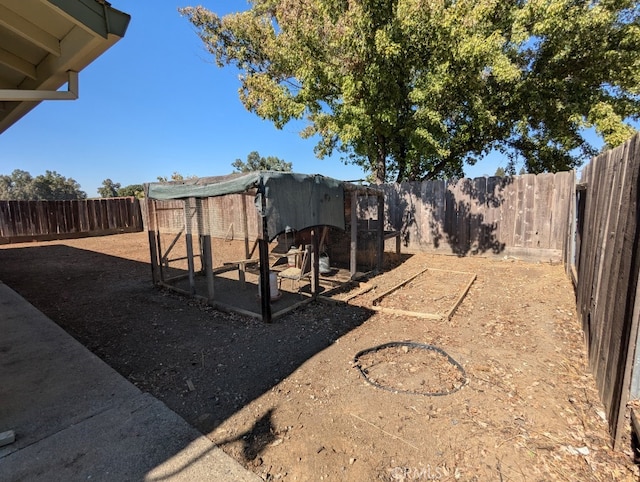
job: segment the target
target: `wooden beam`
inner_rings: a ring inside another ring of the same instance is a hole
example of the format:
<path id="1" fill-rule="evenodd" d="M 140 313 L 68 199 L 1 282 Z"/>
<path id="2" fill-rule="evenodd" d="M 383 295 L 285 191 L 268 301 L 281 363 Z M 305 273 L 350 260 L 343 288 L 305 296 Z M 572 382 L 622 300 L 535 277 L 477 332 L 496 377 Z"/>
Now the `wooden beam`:
<path id="1" fill-rule="evenodd" d="M 267 218 L 266 195 L 266 191 L 263 178 L 261 176 L 259 186 L 259 193 L 261 200 L 261 206 L 262 232 L 261 237 L 258 242 L 259 249 L 260 269 L 260 277 L 261 311 L 263 322 L 268 323 L 272 321 L 270 289 L 270 270 L 268 246 L 268 227 Z"/>
<path id="2" fill-rule="evenodd" d="M 58 39 L 44 30 L 17 14 L 13 11 L 0 4 L 0 25 L 6 28 L 24 39 L 37 46 L 58 57 L 61 55 L 60 43 Z"/>
<path id="3" fill-rule="evenodd" d="M 152 281 L 154 285 L 158 283 L 160 279 L 158 271 L 158 257 L 156 247 L 156 233 L 153 229 L 148 231 L 148 236 L 150 252 L 150 256 L 152 277 Z"/>
<path id="4" fill-rule="evenodd" d="M 37 78 L 36 67 L 32 64 L 26 61 L 12 53 L 0 47 L 0 64 L 13 70 L 34 80 Z"/>
<path id="5" fill-rule="evenodd" d="M 444 319 L 444 314 L 437 314 L 422 312 L 416 312 L 397 309 L 392 308 L 388 308 L 377 306 L 368 307 L 373 310 L 390 314 L 406 316 L 411 316 L 424 319 L 435 320 L 440 320 Z"/>
<path id="6" fill-rule="evenodd" d="M 448 312 L 446 316 L 446 320 L 450 320 L 453 315 L 458 307 L 461 303 L 468 292 L 470 288 L 478 276 L 476 274 L 472 274 L 472 277 L 456 300 L 452 308 Z"/>
<path id="7" fill-rule="evenodd" d="M 244 242 L 245 252 L 245 258 L 247 259 L 251 258 L 252 254 L 249 249 L 249 234 L 248 227 L 247 212 L 246 195 L 242 194 L 241 196 L 242 204 L 242 222 Z"/>
<path id="8" fill-rule="evenodd" d="M 188 276 L 189 280 L 189 292 L 192 297 L 196 292 L 195 281 L 195 274 L 194 261 L 193 244 L 191 222 L 191 216 L 189 215 L 190 205 L 189 199 L 188 198 L 184 200 L 184 206 L 183 210 L 184 214 L 186 251 L 187 251 Z"/>
<path id="9" fill-rule="evenodd" d="M 376 285 L 373 284 L 363 283 L 358 290 L 354 293 L 349 294 L 349 295 L 341 300 L 342 301 L 346 303 L 347 303 L 351 300 L 376 288 Z"/>
<path id="10" fill-rule="evenodd" d="M 376 306 L 376 303 L 389 294 L 393 292 L 412 281 L 420 275 L 430 269 L 425 267 L 424 269 L 412 276 L 395 285 L 389 289 L 384 292 L 372 301 L 372 305 Z"/>
<path id="11" fill-rule="evenodd" d="M 224 312 L 241 314 L 247 316 L 258 319 L 261 319 L 262 317 L 260 314 L 238 307 L 233 306 L 228 304 L 217 301 L 210 303 L 214 308 Z"/>
<path id="12" fill-rule="evenodd" d="M 322 252 L 325 250 L 323 250 L 325 242 L 328 232 L 328 226 L 324 226 L 322 229 L 322 234 L 320 240 L 319 247 L 320 251 L 318 252 Z"/>
<path id="13" fill-rule="evenodd" d="M 148 224 L 149 222 L 148 231 L 148 237 L 150 253 L 150 260 L 153 284 L 156 285 L 161 279 L 159 271 L 159 257 L 157 249 L 157 243 L 156 236 L 158 236 L 157 229 L 157 225 L 154 221 L 154 217 L 152 216 L 152 212 L 155 206 L 155 202 L 148 198 L 148 187 L 145 186 L 145 201 L 147 208 Z"/>
<path id="14" fill-rule="evenodd" d="M 205 272 L 205 263 L 206 265 L 204 250 L 204 241 L 205 231 L 202 216 L 197 213 L 203 213 L 203 198 L 195 198 L 195 207 L 196 229 L 199 242 L 200 272 Z M 208 254 L 211 255 L 211 252 Z"/>
<path id="15" fill-rule="evenodd" d="M 350 249 L 350 275 L 352 279 L 356 276 L 357 268 L 357 237 L 358 233 L 357 218 L 357 212 L 358 196 L 357 191 L 353 191 L 351 197 L 351 210 Z"/>
<path id="16" fill-rule="evenodd" d="M 184 228 L 177 233 L 175 237 L 172 241 L 164 254 L 162 254 L 161 259 L 161 263 L 164 263 L 168 268 L 169 257 L 168 259 L 169 254 L 177 242 L 184 231 Z M 179 259 L 175 258 L 174 261 Z M 161 249 L 159 252 L 162 253 Z M 159 248 L 160 250 L 160 245 Z"/>
<path id="17" fill-rule="evenodd" d="M 212 246 L 210 233 L 206 235 L 202 236 L 203 245 L 202 247 L 203 261 L 203 265 L 207 282 L 207 296 L 209 300 L 214 300 L 215 296 L 214 281 L 213 265 Z"/>
<path id="18" fill-rule="evenodd" d="M 311 265 L 312 274 L 311 272 L 311 289 L 312 297 L 317 297 L 319 290 L 320 285 L 319 282 L 319 243 L 320 245 L 318 227 L 311 230 L 312 240 Z M 304 265 L 300 268 L 304 271 Z"/>
<path id="19" fill-rule="evenodd" d="M 384 196 L 377 196 L 377 215 L 378 219 L 377 232 L 377 256 L 376 263 L 378 272 L 383 272 L 384 252 Z"/>
<path id="20" fill-rule="evenodd" d="M 159 224 L 158 219 L 158 214 L 157 201 L 155 200 L 149 199 L 149 213 L 153 211 L 153 218 L 149 215 L 149 222 L 152 223 L 155 229 L 155 240 L 157 245 L 156 252 L 157 250 L 158 268 L 158 281 L 160 282 L 164 281 L 165 274 L 163 267 L 163 261 L 161 241 L 161 236 Z M 148 191 L 144 194 L 148 197 Z"/>
<path id="21" fill-rule="evenodd" d="M 290 312 L 295 310 L 296 309 L 313 301 L 314 301 L 314 298 L 310 297 L 302 300 L 292 305 L 282 309 L 274 313 L 273 314 L 273 319 L 275 319 L 281 317 Z"/>

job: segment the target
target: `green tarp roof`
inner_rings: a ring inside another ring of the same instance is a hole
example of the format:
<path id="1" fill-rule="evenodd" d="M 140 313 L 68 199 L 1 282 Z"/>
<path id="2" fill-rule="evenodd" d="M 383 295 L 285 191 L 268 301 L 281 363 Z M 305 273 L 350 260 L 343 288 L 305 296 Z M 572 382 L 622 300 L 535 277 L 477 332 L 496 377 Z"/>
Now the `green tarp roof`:
<path id="1" fill-rule="evenodd" d="M 246 192 L 257 188 L 255 203 L 258 212 L 267 219 L 269 239 L 273 239 L 276 235 L 289 229 L 298 230 L 313 226 L 326 225 L 345 230 L 344 207 L 344 182 L 320 175 L 310 175 L 271 171 L 260 171 L 246 174 L 234 174 L 227 176 L 201 178 L 179 182 L 148 184 L 148 198 L 162 200 L 213 197 Z M 262 212 L 261 184 L 264 187 L 266 210 Z"/>

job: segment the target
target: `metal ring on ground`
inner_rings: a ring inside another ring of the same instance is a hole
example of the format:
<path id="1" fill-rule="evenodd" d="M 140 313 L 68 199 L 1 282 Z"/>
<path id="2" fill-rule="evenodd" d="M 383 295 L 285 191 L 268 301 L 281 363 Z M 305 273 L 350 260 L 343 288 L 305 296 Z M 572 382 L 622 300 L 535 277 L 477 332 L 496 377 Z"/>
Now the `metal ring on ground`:
<path id="1" fill-rule="evenodd" d="M 366 381 L 370 384 L 378 388 L 395 393 L 400 393 L 416 395 L 433 396 L 442 396 L 454 393 L 462 388 L 468 381 L 464 368 L 454 359 L 443 350 L 435 346 L 427 344 L 412 342 L 391 342 L 363 350 L 357 353 L 354 358 L 354 363 Z M 359 363 L 359 358 L 366 354 L 373 353 L 386 348 L 395 347 L 401 347 L 403 346 L 433 351 L 438 353 L 446 357 L 447 361 L 455 367 L 461 374 L 462 382 L 459 386 L 452 390 L 447 391 L 424 393 L 393 388 L 379 384 L 369 378 L 367 372 Z"/>

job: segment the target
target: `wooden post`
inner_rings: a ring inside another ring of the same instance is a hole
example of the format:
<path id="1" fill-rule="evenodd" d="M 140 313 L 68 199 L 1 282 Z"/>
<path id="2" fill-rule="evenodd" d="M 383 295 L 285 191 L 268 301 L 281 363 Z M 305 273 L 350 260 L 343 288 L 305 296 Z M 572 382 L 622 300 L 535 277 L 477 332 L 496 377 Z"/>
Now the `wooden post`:
<path id="1" fill-rule="evenodd" d="M 160 280 L 157 246 L 156 233 L 157 225 L 151 221 L 152 217 L 150 215 L 152 208 L 155 214 L 155 201 L 148 198 L 148 192 L 144 201 L 147 203 L 148 223 L 148 235 L 150 254 L 152 281 L 155 286 Z"/>
<path id="2" fill-rule="evenodd" d="M 159 268 L 157 259 L 156 240 L 156 233 L 153 229 L 148 231 L 148 236 L 150 252 L 151 267 L 152 279 L 153 284 L 156 285 L 160 280 L 158 270 Z"/>
<path id="3" fill-rule="evenodd" d="M 260 284 L 261 306 L 262 320 L 266 323 L 270 323 L 272 318 L 270 294 L 270 277 L 268 243 L 268 232 L 266 200 L 266 191 L 262 177 L 260 177 L 259 191 L 261 200 L 262 235 L 258 242 L 259 246 L 260 270 Z"/>
<path id="4" fill-rule="evenodd" d="M 202 237 L 202 246 L 203 264 L 205 272 L 207 283 L 207 295 L 210 302 L 214 300 L 214 286 L 213 263 L 212 252 L 211 235 L 207 234 Z"/>
<path id="5" fill-rule="evenodd" d="M 191 216 L 189 215 L 190 205 L 188 198 L 184 200 L 184 206 L 183 210 L 184 214 L 185 232 L 185 237 L 187 256 L 189 287 L 189 292 L 191 296 L 195 295 L 195 280 L 194 265 L 193 242 L 192 237 Z"/>
<path id="6" fill-rule="evenodd" d="M 205 273 L 206 267 L 204 249 L 204 239 L 205 233 L 203 219 L 203 201 L 200 197 L 195 199 L 196 213 L 195 212 L 196 220 L 196 224 L 197 234 L 199 242 L 200 266 L 200 272 Z"/>
<path id="7" fill-rule="evenodd" d="M 311 231 L 312 239 L 312 245 L 311 262 L 312 275 L 311 292 L 313 298 L 317 298 L 319 291 L 319 246 L 320 244 L 319 239 L 319 235 L 318 226 Z M 304 269 L 304 266 L 301 268 Z"/>
<path id="8" fill-rule="evenodd" d="M 383 269 L 384 249 L 384 196 L 380 194 L 377 198 L 377 215 L 378 219 L 377 234 L 377 271 L 382 273 Z"/>
<path id="9" fill-rule="evenodd" d="M 157 245 L 158 267 L 159 268 L 158 273 L 160 282 L 163 282 L 165 278 L 164 273 L 162 262 L 162 255 L 161 240 L 159 224 L 158 220 L 157 207 L 157 200 L 152 200 L 153 206 L 154 219 L 153 223 L 156 231 L 155 234 Z"/>
<path id="10" fill-rule="evenodd" d="M 241 193 L 242 207 L 242 223 L 244 239 L 245 251 L 245 259 L 250 259 L 251 255 L 249 248 L 248 225 L 247 218 L 247 214 L 246 195 Z"/>
<path id="11" fill-rule="evenodd" d="M 357 218 L 357 211 L 358 195 L 356 190 L 353 190 L 351 197 L 351 226 L 350 255 L 350 275 L 351 279 L 355 279 L 357 268 L 357 237 L 358 233 Z"/>

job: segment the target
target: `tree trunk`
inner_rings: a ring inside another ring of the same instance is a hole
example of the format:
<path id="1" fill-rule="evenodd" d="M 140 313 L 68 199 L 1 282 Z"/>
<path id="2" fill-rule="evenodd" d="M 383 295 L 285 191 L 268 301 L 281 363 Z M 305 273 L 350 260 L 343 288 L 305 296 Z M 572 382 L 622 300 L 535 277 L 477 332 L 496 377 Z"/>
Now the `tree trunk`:
<path id="1" fill-rule="evenodd" d="M 383 135 L 378 135 L 376 141 L 376 145 L 377 149 L 376 153 L 375 166 L 376 184 L 384 184 L 386 181 L 386 159 L 387 155 L 386 144 L 386 139 Z"/>

